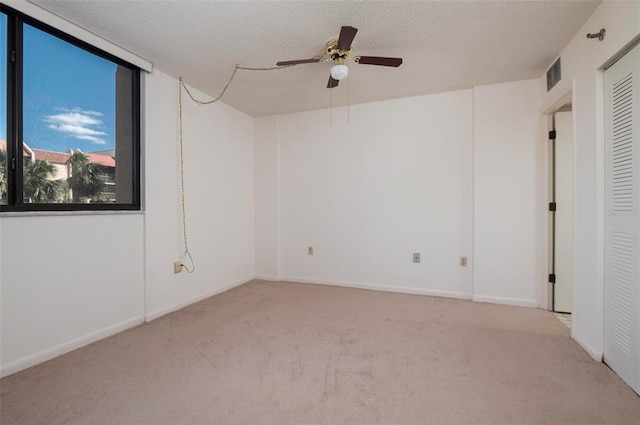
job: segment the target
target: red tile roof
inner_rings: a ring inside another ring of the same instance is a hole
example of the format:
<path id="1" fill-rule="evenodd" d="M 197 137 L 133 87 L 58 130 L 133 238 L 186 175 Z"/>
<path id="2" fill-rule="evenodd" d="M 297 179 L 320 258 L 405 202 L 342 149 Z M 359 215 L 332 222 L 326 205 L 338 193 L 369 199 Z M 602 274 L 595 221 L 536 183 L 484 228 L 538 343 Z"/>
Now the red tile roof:
<path id="1" fill-rule="evenodd" d="M 59 164 L 66 164 L 70 156 L 69 154 L 65 153 L 48 151 L 33 149 L 33 151 L 37 160 L 42 160 L 50 163 Z"/>
<path id="2" fill-rule="evenodd" d="M 35 155 L 35 159 L 47 161 L 47 162 L 57 164 L 66 164 L 70 156 L 70 153 L 48 151 L 37 149 L 32 149 Z M 95 153 L 84 153 L 94 163 L 107 167 L 115 168 L 115 158 L 107 155 Z M 0 149 L 6 150 L 6 140 L 0 140 Z M 30 156 L 29 152 L 25 149 L 23 149 L 24 156 Z"/>
<path id="3" fill-rule="evenodd" d="M 113 157 L 102 154 L 90 153 L 85 153 L 85 155 L 87 155 L 91 161 L 97 164 L 108 167 L 115 168 L 116 164 L 115 165 L 115 160 Z"/>
<path id="4" fill-rule="evenodd" d="M 5 140 L 0 140 L 0 148 L 1 150 L 5 150 L 7 149 L 7 145 Z M 23 156 L 30 156 L 29 152 L 25 149 L 23 149 Z"/>

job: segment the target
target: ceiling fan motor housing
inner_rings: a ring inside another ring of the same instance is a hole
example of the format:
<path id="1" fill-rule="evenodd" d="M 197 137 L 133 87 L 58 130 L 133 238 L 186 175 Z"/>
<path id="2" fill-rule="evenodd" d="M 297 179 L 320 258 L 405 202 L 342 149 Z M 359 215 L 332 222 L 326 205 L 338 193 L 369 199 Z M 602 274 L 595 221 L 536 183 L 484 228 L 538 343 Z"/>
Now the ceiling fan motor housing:
<path id="1" fill-rule="evenodd" d="M 334 37 L 327 42 L 323 53 L 310 59 L 277 62 L 276 66 L 292 66 L 307 63 L 317 63 L 332 60 L 334 64 L 332 68 L 328 83 L 326 88 L 334 88 L 338 86 L 339 80 L 346 78 L 348 76 L 349 70 L 346 64 L 350 54 L 353 40 L 358 30 L 357 28 L 349 26 L 342 26 L 339 37 Z M 356 63 L 363 64 L 396 67 L 402 65 L 402 58 L 381 57 L 373 56 L 358 56 L 350 59 Z"/>
<path id="2" fill-rule="evenodd" d="M 338 42 L 338 38 L 336 37 L 331 39 L 327 43 L 326 54 L 331 60 L 336 61 L 342 60 L 343 63 L 347 58 L 351 50 L 342 50 L 337 47 Z"/>

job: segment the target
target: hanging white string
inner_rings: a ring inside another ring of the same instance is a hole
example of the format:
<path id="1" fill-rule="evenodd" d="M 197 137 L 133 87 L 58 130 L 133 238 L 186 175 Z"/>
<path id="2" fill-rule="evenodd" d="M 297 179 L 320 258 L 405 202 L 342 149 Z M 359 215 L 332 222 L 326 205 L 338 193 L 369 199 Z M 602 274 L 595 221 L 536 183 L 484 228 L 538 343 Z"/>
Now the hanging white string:
<path id="1" fill-rule="evenodd" d="M 181 265 L 186 269 L 188 273 L 192 273 L 195 269 L 195 264 L 191 253 L 188 246 L 187 220 L 186 215 L 185 190 L 184 167 L 184 152 L 183 129 L 183 114 L 182 93 L 183 89 L 196 104 L 200 106 L 214 103 L 219 101 L 224 95 L 235 77 L 238 70 L 259 71 L 268 71 L 288 68 L 296 65 L 291 65 L 271 67 L 247 67 L 236 64 L 232 73 L 229 79 L 218 96 L 212 100 L 206 101 L 199 100 L 194 97 L 181 77 L 179 79 L 179 132 L 180 158 L 181 201 L 182 224 L 183 234 L 184 257 L 189 259 L 191 265 L 191 269 L 184 263 Z"/>
<path id="2" fill-rule="evenodd" d="M 181 77 L 180 79 L 179 94 L 179 133 L 180 155 L 180 169 L 181 191 L 181 203 L 182 221 L 183 235 L 184 257 L 189 259 L 191 263 L 191 269 L 186 264 L 182 264 L 189 274 L 195 270 L 195 263 L 188 247 L 187 228 L 186 215 L 184 173 L 184 153 L 183 130 L 183 118 L 182 95 L 182 88 L 184 85 Z"/>
<path id="3" fill-rule="evenodd" d="M 330 99 L 330 106 L 329 110 L 330 118 L 330 127 L 332 127 L 332 98 L 333 88 L 331 88 L 329 89 Z"/>
<path id="4" fill-rule="evenodd" d="M 347 118 L 348 116 L 347 125 L 349 128 L 350 124 L 350 77 L 347 82 Z"/>
<path id="5" fill-rule="evenodd" d="M 289 68 L 296 65 L 290 65 L 270 67 L 249 67 L 243 66 L 236 64 L 232 73 L 229 79 L 218 96 L 212 100 L 206 101 L 199 100 L 194 97 L 187 86 L 180 77 L 180 81 L 181 85 L 185 90 L 189 96 L 196 104 L 201 105 L 206 105 L 214 103 L 219 101 L 224 95 L 235 77 L 238 70 L 259 71 L 267 71 L 283 69 Z"/>

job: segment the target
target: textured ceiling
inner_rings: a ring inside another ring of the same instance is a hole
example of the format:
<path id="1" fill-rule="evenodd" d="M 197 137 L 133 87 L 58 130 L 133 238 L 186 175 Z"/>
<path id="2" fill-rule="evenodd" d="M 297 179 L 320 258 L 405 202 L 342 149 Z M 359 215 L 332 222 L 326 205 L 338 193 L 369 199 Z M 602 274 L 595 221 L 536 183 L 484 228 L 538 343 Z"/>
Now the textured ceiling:
<path id="1" fill-rule="evenodd" d="M 219 94 L 237 63 L 247 66 L 268 67 L 281 60 L 309 58 L 320 53 L 328 39 L 337 36 L 342 25 L 351 25 L 360 29 L 352 46 L 352 54 L 359 55 L 403 57 L 405 63 L 398 68 L 350 64 L 350 76 L 334 90 L 325 89 L 331 63 L 308 64 L 269 72 L 239 71 L 222 101 L 253 116 L 309 110 L 345 104 L 349 99 L 352 104 L 468 88 L 479 85 L 539 77 L 595 9 L 601 1 L 339 1 L 140 1 L 30 0 L 35 4 L 108 40 L 150 61 L 160 70 L 175 77 L 182 76 L 188 84 L 212 95 Z"/>

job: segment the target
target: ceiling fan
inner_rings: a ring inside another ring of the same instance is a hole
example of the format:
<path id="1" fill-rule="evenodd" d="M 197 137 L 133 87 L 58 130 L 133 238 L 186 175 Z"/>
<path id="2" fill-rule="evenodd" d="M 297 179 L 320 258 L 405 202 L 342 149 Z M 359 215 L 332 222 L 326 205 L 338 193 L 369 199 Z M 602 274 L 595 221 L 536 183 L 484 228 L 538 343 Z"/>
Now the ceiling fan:
<path id="1" fill-rule="evenodd" d="M 331 70 L 327 88 L 332 88 L 337 87 L 340 81 L 348 76 L 348 68 L 346 64 L 348 60 L 361 64 L 397 67 L 402 64 L 402 58 L 381 57 L 373 56 L 357 56 L 349 58 L 352 42 L 358 30 L 359 29 L 349 26 L 342 26 L 339 37 L 333 38 L 326 43 L 325 51 L 321 55 L 308 59 L 283 61 L 277 62 L 276 66 L 290 66 L 302 64 L 324 62 L 332 60 L 334 64 Z"/>

